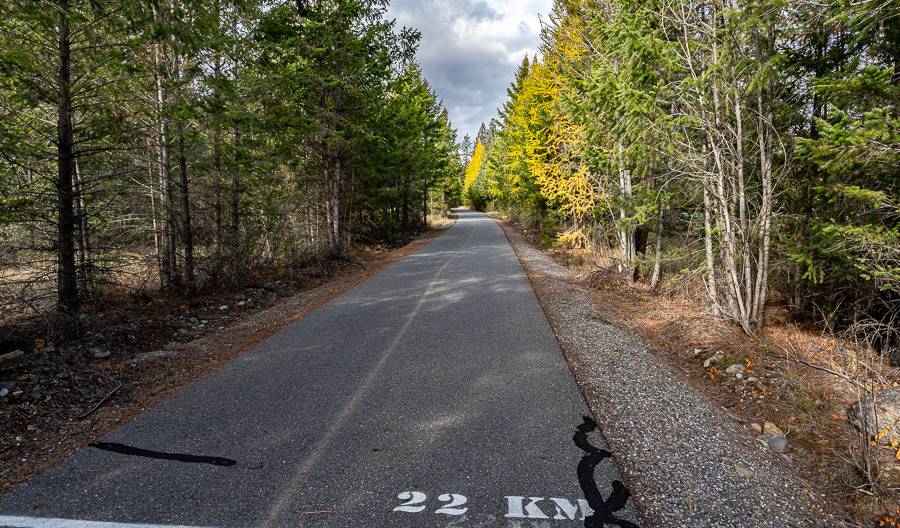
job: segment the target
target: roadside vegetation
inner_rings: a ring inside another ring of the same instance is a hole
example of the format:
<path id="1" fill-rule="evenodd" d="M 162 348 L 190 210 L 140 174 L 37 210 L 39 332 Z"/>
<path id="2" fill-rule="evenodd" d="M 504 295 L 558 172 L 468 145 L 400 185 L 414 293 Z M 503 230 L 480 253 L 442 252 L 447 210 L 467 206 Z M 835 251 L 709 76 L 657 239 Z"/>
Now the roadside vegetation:
<path id="1" fill-rule="evenodd" d="M 190 299 L 198 293 L 245 286 L 263 276 L 347 257 L 355 244 L 395 244 L 426 226 L 429 213 L 441 214 L 459 195 L 461 167 L 455 135 L 445 108 L 430 88 L 414 58 L 419 33 L 384 19 L 386 0 L 299 1 L 215 0 L 117 1 L 58 0 L 54 2 L 6 1 L 0 27 L 0 208 L 0 328 L 11 329 L 27 318 L 44 320 L 43 344 L 75 338 L 109 299 L 167 296 Z M 0 353 L 34 344 L 12 341 L 0 333 Z"/>
<path id="2" fill-rule="evenodd" d="M 540 56 L 523 58 L 498 119 L 484 125 L 469 147 L 463 193 L 470 206 L 500 211 L 587 275 L 595 286 L 691 307 L 691 316 L 634 301 L 658 326 L 676 321 L 692 361 L 705 366 L 709 379 L 738 381 L 743 388 L 761 362 L 788 389 L 776 391 L 792 408 L 778 411 L 813 421 L 838 414 L 839 436 L 832 426 L 806 427 L 808 443 L 825 442 L 819 452 L 852 492 L 891 518 L 896 515 L 900 432 L 900 333 L 900 176 L 900 7 L 892 2 L 698 2 L 682 0 L 629 1 L 557 0 L 544 23 Z M 730 347 L 721 339 L 702 339 L 721 324 L 732 325 L 753 344 Z"/>

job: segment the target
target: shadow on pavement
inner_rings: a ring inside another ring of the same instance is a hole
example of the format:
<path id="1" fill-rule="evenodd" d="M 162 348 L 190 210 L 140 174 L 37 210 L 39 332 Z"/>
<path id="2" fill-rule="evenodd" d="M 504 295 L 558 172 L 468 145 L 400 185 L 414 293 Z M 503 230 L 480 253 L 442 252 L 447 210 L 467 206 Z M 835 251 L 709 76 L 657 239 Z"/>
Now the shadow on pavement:
<path id="1" fill-rule="evenodd" d="M 164 460 L 169 460 L 188 463 L 194 463 L 209 464 L 219 466 L 233 466 L 237 464 L 235 460 L 219 457 L 196 455 L 177 453 L 170 453 L 148 450 L 117 443 L 99 442 L 88 444 L 92 447 L 103 450 L 125 455 L 136 456 Z"/>
<path id="2" fill-rule="evenodd" d="M 595 430 L 597 426 L 596 422 L 588 416 L 584 416 L 582 424 L 578 426 L 573 438 L 574 443 L 585 453 L 577 467 L 577 473 L 579 484 L 588 503 L 594 513 L 586 518 L 584 524 L 585 528 L 602 528 L 608 525 L 623 528 L 640 528 L 635 524 L 627 520 L 618 518 L 613 514 L 624 509 L 631 494 L 620 480 L 612 481 L 612 491 L 608 499 L 604 500 L 602 495 L 595 481 L 594 472 L 597 465 L 605 459 L 611 457 L 611 453 L 606 450 L 597 448 L 590 444 L 586 434 Z"/>

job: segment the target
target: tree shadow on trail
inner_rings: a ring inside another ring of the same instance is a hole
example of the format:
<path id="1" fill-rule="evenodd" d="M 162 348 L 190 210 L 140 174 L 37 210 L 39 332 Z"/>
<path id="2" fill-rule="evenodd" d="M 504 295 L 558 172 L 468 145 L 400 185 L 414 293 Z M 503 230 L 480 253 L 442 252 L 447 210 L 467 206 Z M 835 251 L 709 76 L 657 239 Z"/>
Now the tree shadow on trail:
<path id="1" fill-rule="evenodd" d="M 587 433 L 594 431 L 597 426 L 596 422 L 588 416 L 584 416 L 582 425 L 577 426 L 573 439 L 574 443 L 585 453 L 577 467 L 577 473 L 579 484 L 586 500 L 594 513 L 585 518 L 584 524 L 585 528 L 603 528 L 607 526 L 616 526 L 622 528 L 640 528 L 635 524 L 629 521 L 615 516 L 615 513 L 624 509 L 631 494 L 620 480 L 612 481 L 612 491 L 608 499 L 604 499 L 595 481 L 594 475 L 596 466 L 605 459 L 611 457 L 610 451 L 597 448 L 590 444 L 587 437 Z"/>
<path id="2" fill-rule="evenodd" d="M 207 456 L 178 453 L 171 453 L 149 450 L 117 443 L 101 442 L 90 443 L 89 446 L 99 449 L 125 455 L 136 456 L 154 459 L 175 461 L 179 462 L 207 464 L 219 466 L 233 466 L 238 463 L 234 460 L 221 457 Z"/>

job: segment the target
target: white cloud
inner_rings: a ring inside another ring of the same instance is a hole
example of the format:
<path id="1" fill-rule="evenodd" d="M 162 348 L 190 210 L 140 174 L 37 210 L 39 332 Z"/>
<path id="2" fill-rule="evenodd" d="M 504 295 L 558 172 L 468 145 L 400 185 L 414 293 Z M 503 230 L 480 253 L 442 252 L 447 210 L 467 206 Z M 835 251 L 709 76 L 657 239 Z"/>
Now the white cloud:
<path id="1" fill-rule="evenodd" d="M 524 56 L 536 53 L 539 43 L 540 28 L 538 15 L 549 11 L 552 0 L 393 0 L 387 16 L 396 19 L 398 26 L 416 27 L 422 34 L 417 57 L 429 82 L 443 100 L 461 137 L 467 133 L 474 136 L 480 124 L 496 116 L 496 109 L 502 104 L 515 71 Z"/>

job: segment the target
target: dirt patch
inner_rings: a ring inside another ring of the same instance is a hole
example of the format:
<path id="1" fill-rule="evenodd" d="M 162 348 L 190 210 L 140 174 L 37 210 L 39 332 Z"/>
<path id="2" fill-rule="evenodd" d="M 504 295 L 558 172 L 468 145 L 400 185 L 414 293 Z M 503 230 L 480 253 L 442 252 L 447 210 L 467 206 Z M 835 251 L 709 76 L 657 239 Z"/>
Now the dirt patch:
<path id="1" fill-rule="evenodd" d="M 661 295 L 640 284 L 629 285 L 614 273 L 597 270 L 583 254 L 545 246 L 541 250 L 572 273 L 578 283 L 589 292 L 598 319 L 629 330 L 698 391 L 731 413 L 748 435 L 762 438 L 766 421 L 782 428 L 791 447 L 778 461 L 805 480 L 817 498 L 851 526 L 893 526 L 898 512 L 896 446 L 873 446 L 871 452 L 882 460 L 877 491 L 861 470 L 860 447 L 867 443 L 847 420 L 847 409 L 858 400 L 858 388 L 845 367 L 858 352 L 848 343 L 791 323 L 784 309 L 772 308 L 765 335 L 748 337 L 735 326 L 708 313 L 705 304 L 691 299 L 702 298 L 703 291 Z M 870 374 L 875 389 L 897 387 L 897 371 Z M 521 234 L 534 246 L 541 248 L 541 236 L 513 224 L 501 222 L 508 235 Z"/>
<path id="2" fill-rule="evenodd" d="M 284 327 L 365 281 L 411 253 L 416 252 L 445 230 L 429 231 L 401 248 L 360 248 L 351 259 L 305 270 L 290 279 L 275 277 L 261 286 L 221 295 L 210 295 L 188 301 L 170 299 L 124 300 L 88 314 L 94 319 L 86 336 L 76 342 L 59 345 L 47 344 L 21 330 L 9 338 L 27 352 L 15 362 L 0 366 L 0 416 L 0 493 L 65 459 L 71 453 L 130 420 L 182 388 L 198 380 Z"/>

